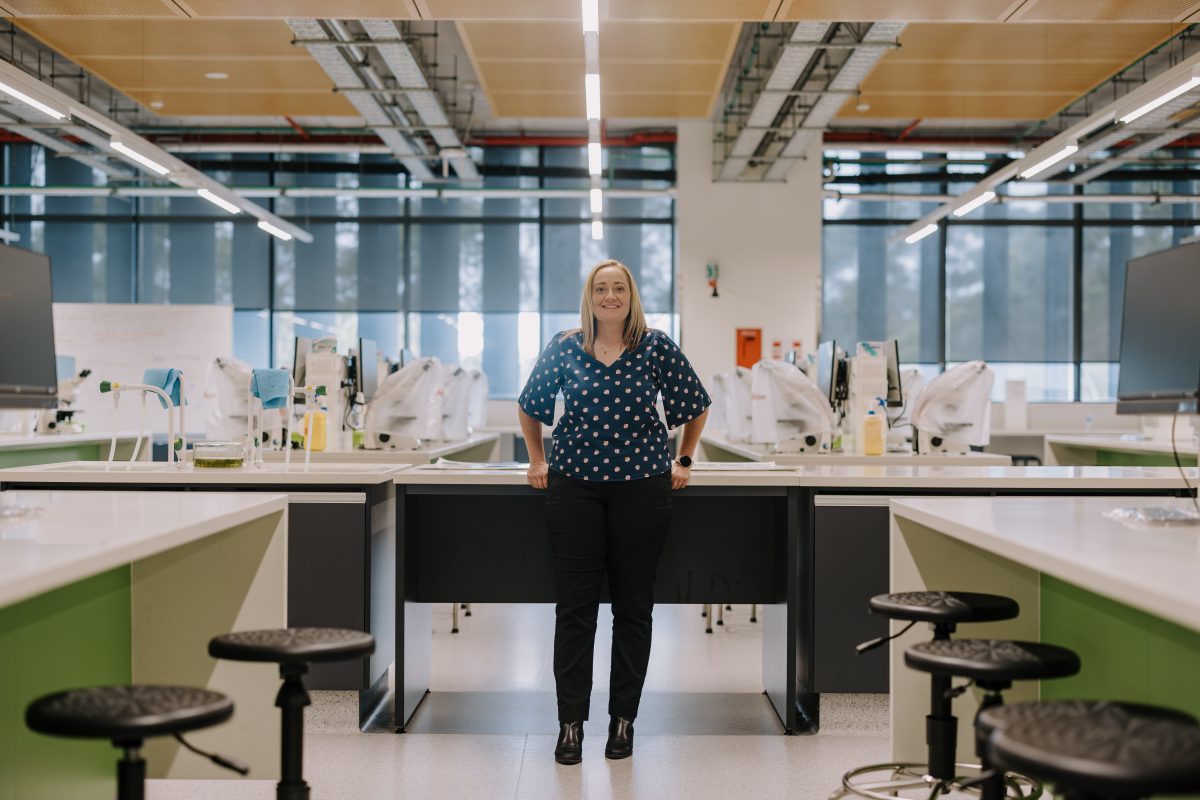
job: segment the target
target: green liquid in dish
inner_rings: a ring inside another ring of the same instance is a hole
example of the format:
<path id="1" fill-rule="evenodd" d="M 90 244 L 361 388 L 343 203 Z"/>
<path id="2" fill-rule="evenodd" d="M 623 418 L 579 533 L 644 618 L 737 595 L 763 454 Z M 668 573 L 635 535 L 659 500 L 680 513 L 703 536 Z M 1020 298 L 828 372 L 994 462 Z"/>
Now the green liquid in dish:
<path id="1" fill-rule="evenodd" d="M 205 457 L 194 458 L 193 463 L 196 468 L 216 468 L 223 469 L 240 468 L 244 466 L 244 462 L 243 458 L 231 457 L 227 458 Z"/>

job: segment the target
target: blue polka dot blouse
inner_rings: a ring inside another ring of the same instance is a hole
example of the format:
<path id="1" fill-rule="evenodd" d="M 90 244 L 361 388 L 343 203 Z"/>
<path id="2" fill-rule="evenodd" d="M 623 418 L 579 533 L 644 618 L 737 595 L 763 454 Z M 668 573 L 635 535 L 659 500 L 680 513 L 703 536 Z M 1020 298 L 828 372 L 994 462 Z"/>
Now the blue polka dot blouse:
<path id="1" fill-rule="evenodd" d="M 698 376 L 678 346 L 665 333 L 650 328 L 639 345 L 627 351 L 608 367 L 582 349 L 582 333 L 556 335 L 540 356 L 517 402 L 526 414 L 549 426 L 553 421 L 555 400 L 560 391 L 564 398 L 564 412 L 553 432 L 553 446 L 547 460 L 550 468 L 565 475 L 589 481 L 635 480 L 670 472 L 672 461 L 667 444 L 668 434 L 655 407 L 661 392 L 668 426 L 674 428 L 699 416 L 712 403 Z"/>

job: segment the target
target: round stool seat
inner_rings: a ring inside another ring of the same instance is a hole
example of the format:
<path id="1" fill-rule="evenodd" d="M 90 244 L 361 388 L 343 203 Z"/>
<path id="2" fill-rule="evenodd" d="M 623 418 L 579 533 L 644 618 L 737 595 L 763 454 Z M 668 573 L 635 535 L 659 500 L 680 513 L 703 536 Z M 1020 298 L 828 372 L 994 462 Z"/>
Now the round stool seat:
<path id="1" fill-rule="evenodd" d="M 1080 660 L 1073 651 L 1050 644 L 1004 640 L 974 639 L 947 639 L 922 642 L 907 649 L 904 657 L 906 666 L 923 672 L 967 678 L 980 681 L 1034 680 L 1075 675 L 1080 670 Z"/>
<path id="2" fill-rule="evenodd" d="M 923 591 L 879 595 L 870 599 L 869 606 L 872 612 L 896 620 L 951 624 L 999 621 L 1017 618 L 1020 609 L 1017 602 L 1005 596 L 967 592 L 945 592 Z"/>
<path id="3" fill-rule="evenodd" d="M 130 686 L 109 686 L 68 690 L 45 696 L 34 701 L 26 709 L 26 723 L 32 730 L 51 735 L 86 738 L 104 738 L 119 741 L 137 740 L 210 727 L 230 719 L 233 713 L 233 702 L 221 693 L 196 688 L 177 686 L 134 685 Z"/>
<path id="4" fill-rule="evenodd" d="M 1193 723 L 1164 717 L 1101 713 L 1084 717 L 1031 720 L 1013 724 L 995 732 L 990 748 L 993 761 L 999 767 L 1033 776 L 1068 790 L 1104 797 L 1141 797 L 1200 792 L 1200 728 Z"/>
<path id="5" fill-rule="evenodd" d="M 242 661 L 284 663 L 308 663 L 347 660 L 368 655 L 374 652 L 375 644 L 372 635 L 358 630 L 330 628 L 288 628 L 237 632 L 214 637 L 209 644 L 208 653 L 215 658 Z"/>
<path id="6" fill-rule="evenodd" d="M 1157 718 L 1177 721 L 1183 724 L 1197 725 L 1196 719 L 1190 715 L 1173 709 L 1141 704 L 1109 701 L 1071 699 L 1051 701 L 1033 701 L 987 707 L 980 710 L 975 719 L 976 733 L 982 739 L 987 739 L 995 732 L 1015 724 L 1098 719 L 1105 725 L 1122 724 L 1132 717 L 1150 719 Z"/>

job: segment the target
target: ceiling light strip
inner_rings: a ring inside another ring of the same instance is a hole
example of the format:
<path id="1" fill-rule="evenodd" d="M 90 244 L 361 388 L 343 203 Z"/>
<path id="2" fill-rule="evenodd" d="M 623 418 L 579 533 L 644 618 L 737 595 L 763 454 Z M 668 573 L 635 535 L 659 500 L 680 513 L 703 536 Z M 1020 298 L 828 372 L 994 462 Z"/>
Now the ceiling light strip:
<path id="1" fill-rule="evenodd" d="M 953 215 L 960 218 L 969 214 L 973 211 L 997 198 L 996 192 L 989 190 L 969 201 L 953 211 Z"/>
<path id="2" fill-rule="evenodd" d="M 925 238 L 934 233 L 939 229 L 937 223 L 932 223 L 905 237 L 905 242 L 909 244 L 913 244 Z"/>
<path id="3" fill-rule="evenodd" d="M 241 208 L 233 203 L 228 201 L 211 191 L 205 188 L 200 188 L 196 191 L 200 197 L 215 205 L 231 214 L 240 214 Z"/>
<path id="4" fill-rule="evenodd" d="M 127 158 L 139 164 L 153 172 L 161 176 L 166 176 L 171 172 L 170 168 L 147 156 L 130 147 L 117 139 L 110 140 L 110 147 Z"/>
<path id="5" fill-rule="evenodd" d="M 294 237 L 288 232 L 279 228 L 267 221 L 260 219 L 256 226 L 260 229 L 283 241 L 290 241 Z"/>
<path id="6" fill-rule="evenodd" d="M 1056 152 L 1020 172 L 1020 177 L 1026 180 L 1030 179 L 1041 173 L 1079 150 L 1078 145 L 1073 142 L 1064 146 Z"/>
<path id="7" fill-rule="evenodd" d="M 599 9 L 598 0 L 581 0 L 581 13 L 585 60 L 585 107 L 588 131 L 587 159 L 591 185 L 589 192 L 589 208 L 591 216 L 591 235 L 593 240 L 602 240 L 604 228 L 602 219 L 604 204 L 601 180 L 603 167 L 601 125 L 602 120 L 599 60 Z"/>

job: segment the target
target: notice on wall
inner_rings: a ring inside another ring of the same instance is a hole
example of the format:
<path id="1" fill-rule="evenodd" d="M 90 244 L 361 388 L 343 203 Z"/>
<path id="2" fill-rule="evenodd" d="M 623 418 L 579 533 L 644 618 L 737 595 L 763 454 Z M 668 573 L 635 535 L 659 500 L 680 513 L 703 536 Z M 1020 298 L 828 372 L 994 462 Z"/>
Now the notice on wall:
<path id="1" fill-rule="evenodd" d="M 233 354 L 233 308 L 227 305 L 114 304 L 57 303 L 53 305 L 56 355 L 74 357 L 76 371 L 91 369 L 92 374 L 79 390 L 76 408 L 89 433 L 106 433 L 115 429 L 122 432 L 137 431 L 141 406 L 140 397 L 130 394 L 123 396 L 115 418 L 112 395 L 99 393 L 101 380 L 140 383 L 147 368 L 175 368 L 183 371 L 187 398 L 186 423 L 190 433 L 202 433 L 204 424 L 203 390 L 206 370 L 216 357 Z M 157 402 L 147 402 L 147 430 L 166 434 L 167 414 Z"/>

